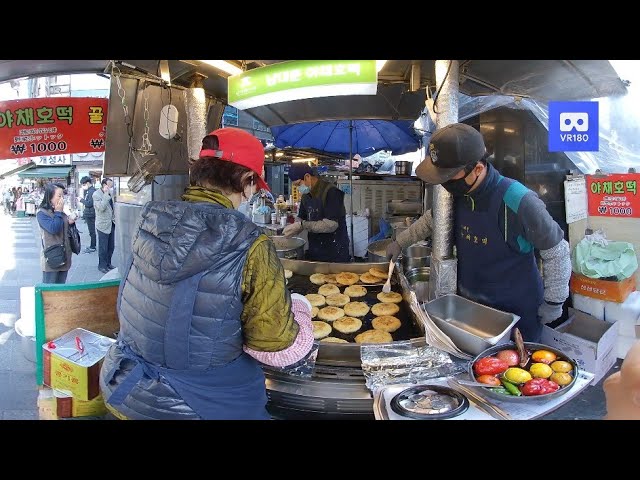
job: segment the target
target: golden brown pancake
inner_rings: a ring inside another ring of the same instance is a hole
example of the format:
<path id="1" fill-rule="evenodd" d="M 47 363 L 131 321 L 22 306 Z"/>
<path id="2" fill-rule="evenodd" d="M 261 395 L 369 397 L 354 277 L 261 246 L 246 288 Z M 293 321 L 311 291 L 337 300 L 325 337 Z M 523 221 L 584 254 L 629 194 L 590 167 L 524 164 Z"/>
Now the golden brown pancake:
<path id="1" fill-rule="evenodd" d="M 337 285 L 333 284 L 324 284 L 318 289 L 318 293 L 326 297 L 327 296 L 334 294 L 339 294 L 340 290 Z"/>
<path id="2" fill-rule="evenodd" d="M 349 343 L 348 341 L 340 338 L 334 337 L 328 336 L 330 337 L 326 337 L 320 340 L 320 342 L 327 343 Z"/>
<path id="3" fill-rule="evenodd" d="M 310 280 L 312 284 L 318 285 L 322 285 L 326 282 L 324 274 L 320 273 L 315 273 L 310 276 Z"/>
<path id="4" fill-rule="evenodd" d="M 333 321 L 338 319 L 344 316 L 344 310 L 341 308 L 332 306 L 328 306 L 319 310 L 317 317 L 321 320 L 328 321 Z"/>
<path id="5" fill-rule="evenodd" d="M 324 274 L 325 282 L 326 283 L 331 283 L 335 284 L 337 283 L 336 274 Z"/>
<path id="6" fill-rule="evenodd" d="M 327 336 L 331 333 L 332 329 L 331 325 L 325 322 L 319 321 L 312 321 L 313 327 L 313 331 L 314 339 L 318 340 L 323 338 Z"/>
<path id="7" fill-rule="evenodd" d="M 388 278 L 388 272 L 386 272 L 378 268 L 373 267 L 369 269 L 369 273 L 374 276 L 379 278 L 385 280 Z"/>
<path id="8" fill-rule="evenodd" d="M 358 282 L 359 280 L 359 275 L 351 272 L 342 272 L 342 273 L 337 274 L 336 279 L 339 284 L 346 285 L 352 285 Z"/>
<path id="9" fill-rule="evenodd" d="M 372 320 L 372 327 L 377 330 L 381 330 L 387 332 L 392 333 L 399 329 L 401 325 L 401 321 L 397 317 L 386 315 L 377 317 Z"/>
<path id="10" fill-rule="evenodd" d="M 312 318 L 316 318 L 318 314 L 319 310 L 319 308 L 315 306 L 312 306 L 311 313 Z"/>
<path id="11" fill-rule="evenodd" d="M 305 296 L 312 306 L 320 307 L 326 304 L 325 298 L 323 295 L 315 294 L 307 294 Z"/>
<path id="12" fill-rule="evenodd" d="M 390 333 L 379 330 L 369 330 L 359 334 L 355 338 L 355 343 L 389 343 L 393 341 L 393 339 Z"/>
<path id="13" fill-rule="evenodd" d="M 345 316 L 339 319 L 338 319 L 333 322 L 333 328 L 338 331 L 342 333 L 347 334 L 355 332 L 359 330 L 362 326 L 362 322 L 360 319 L 348 316 Z"/>
<path id="14" fill-rule="evenodd" d="M 340 293 L 336 293 L 336 294 L 327 295 L 326 300 L 327 305 L 333 306 L 337 306 L 341 307 L 346 304 L 350 302 L 350 297 L 346 295 Z"/>
<path id="15" fill-rule="evenodd" d="M 343 306 L 346 315 L 356 317 L 362 317 L 366 315 L 370 311 L 369 307 L 366 303 L 362 302 L 350 302 Z"/>
<path id="16" fill-rule="evenodd" d="M 367 293 L 367 291 L 366 287 L 359 285 L 352 285 L 347 287 L 346 287 L 343 293 L 348 296 L 352 298 L 356 298 L 365 296 Z"/>
<path id="17" fill-rule="evenodd" d="M 379 277 L 374 276 L 368 272 L 363 274 L 360 277 L 360 281 L 364 284 L 374 284 L 381 283 L 383 279 L 377 278 Z"/>
<path id="18" fill-rule="evenodd" d="M 371 308 L 371 312 L 376 316 L 380 316 L 395 315 L 400 309 L 398 305 L 393 303 L 377 303 Z"/>
<path id="19" fill-rule="evenodd" d="M 377 298 L 380 302 L 387 303 L 398 303 L 402 302 L 403 296 L 399 293 L 395 292 L 391 292 L 385 293 L 386 292 L 381 292 L 377 294 Z"/>

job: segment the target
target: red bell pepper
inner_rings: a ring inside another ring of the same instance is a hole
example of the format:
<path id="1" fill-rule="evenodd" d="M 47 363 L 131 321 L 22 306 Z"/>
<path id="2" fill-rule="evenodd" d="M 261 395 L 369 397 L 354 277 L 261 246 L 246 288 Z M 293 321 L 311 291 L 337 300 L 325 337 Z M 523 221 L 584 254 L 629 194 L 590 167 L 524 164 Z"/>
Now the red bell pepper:
<path id="1" fill-rule="evenodd" d="M 534 378 L 524 384 L 521 390 L 523 395 L 528 396 L 542 395 L 550 393 L 557 391 L 560 387 L 557 383 L 543 378 Z"/>
<path id="2" fill-rule="evenodd" d="M 484 357 L 477 361 L 474 365 L 474 370 L 477 375 L 497 375 L 506 371 L 509 367 L 508 363 L 502 360 L 495 357 Z"/>

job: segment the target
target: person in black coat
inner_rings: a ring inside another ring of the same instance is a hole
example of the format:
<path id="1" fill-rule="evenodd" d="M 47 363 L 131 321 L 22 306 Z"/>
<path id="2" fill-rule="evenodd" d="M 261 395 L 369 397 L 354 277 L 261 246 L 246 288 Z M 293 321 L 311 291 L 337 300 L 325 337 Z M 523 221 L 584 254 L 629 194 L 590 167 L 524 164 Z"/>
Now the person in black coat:
<path id="1" fill-rule="evenodd" d="M 92 179 L 88 176 L 84 176 L 81 180 L 81 185 L 83 196 L 79 196 L 78 199 L 84 206 L 83 218 L 87 224 L 90 236 L 90 246 L 85 249 L 85 253 L 91 253 L 96 252 L 96 239 L 95 218 L 96 216 L 93 201 L 93 194 L 96 190 L 93 185 Z"/>

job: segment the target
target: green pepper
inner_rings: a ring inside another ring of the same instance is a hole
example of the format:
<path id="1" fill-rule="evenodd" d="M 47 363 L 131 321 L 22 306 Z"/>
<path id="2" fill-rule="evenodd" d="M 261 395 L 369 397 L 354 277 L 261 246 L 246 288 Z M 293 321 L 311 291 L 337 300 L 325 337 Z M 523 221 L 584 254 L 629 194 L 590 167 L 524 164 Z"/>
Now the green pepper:
<path id="1" fill-rule="evenodd" d="M 511 395 L 505 388 L 501 387 L 492 387 L 491 390 L 492 392 L 497 393 L 503 395 Z"/>
<path id="2" fill-rule="evenodd" d="M 501 382 L 509 393 L 510 394 L 516 396 L 521 396 L 522 394 L 521 392 L 516 385 L 513 384 L 504 379 L 500 378 Z"/>

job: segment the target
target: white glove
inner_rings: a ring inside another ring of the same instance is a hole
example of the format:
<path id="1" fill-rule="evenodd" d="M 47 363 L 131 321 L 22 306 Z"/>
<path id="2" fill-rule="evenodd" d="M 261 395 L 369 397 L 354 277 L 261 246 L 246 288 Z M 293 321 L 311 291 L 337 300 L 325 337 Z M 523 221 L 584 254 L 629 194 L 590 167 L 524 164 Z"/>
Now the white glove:
<path id="1" fill-rule="evenodd" d="M 303 230 L 302 223 L 301 221 L 296 221 L 295 223 L 287 225 L 284 229 L 283 231 L 283 235 L 289 237 L 289 236 L 293 236 L 298 234 Z"/>
<path id="2" fill-rule="evenodd" d="M 291 296 L 292 301 L 295 300 L 299 300 L 303 302 L 308 308 L 309 312 L 311 312 L 312 308 L 312 307 L 308 299 L 302 295 L 297 293 L 292 293 Z"/>

